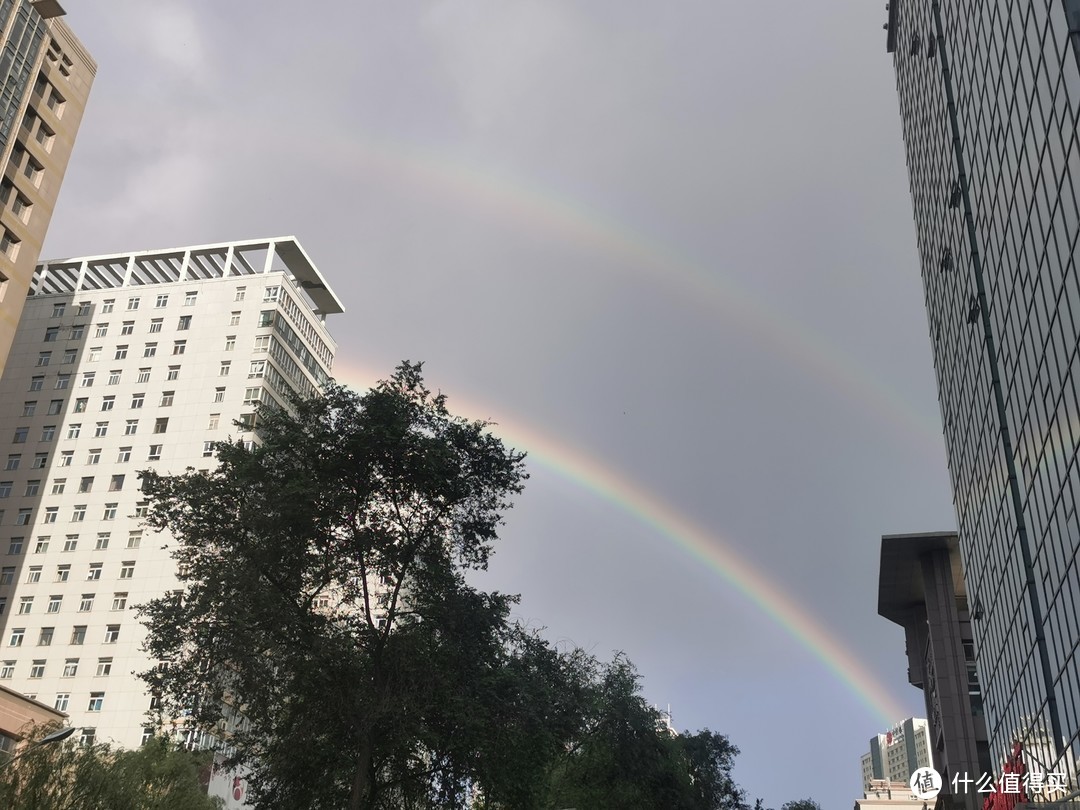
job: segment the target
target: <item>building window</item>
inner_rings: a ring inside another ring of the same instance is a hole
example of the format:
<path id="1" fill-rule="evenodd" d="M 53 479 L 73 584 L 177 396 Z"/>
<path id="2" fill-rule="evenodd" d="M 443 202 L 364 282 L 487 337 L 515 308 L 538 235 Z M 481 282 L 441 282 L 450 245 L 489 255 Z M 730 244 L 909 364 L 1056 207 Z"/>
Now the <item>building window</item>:
<path id="1" fill-rule="evenodd" d="M 47 425 L 43 426 L 40 441 L 43 442 L 50 442 L 55 439 L 56 429 L 56 425 Z"/>
<path id="2" fill-rule="evenodd" d="M 112 658 L 99 658 L 96 676 L 99 677 L 105 677 L 111 675 Z"/>
<path id="3" fill-rule="evenodd" d="M 107 299 L 103 301 L 103 302 L 100 310 L 101 314 L 107 314 L 113 312 L 114 309 L 115 299 Z"/>
<path id="4" fill-rule="evenodd" d="M 45 665 L 45 660 L 34 660 L 32 663 L 29 677 L 32 679 L 38 679 L 44 677 Z"/>
<path id="5" fill-rule="evenodd" d="M 0 571 L 0 585 L 8 585 L 12 584 L 14 578 L 15 566 L 4 566 Z"/>
<path id="6" fill-rule="evenodd" d="M 128 345 L 119 345 L 116 349 L 114 355 L 114 360 L 123 360 L 127 359 L 128 351 Z"/>
<path id="7" fill-rule="evenodd" d="M 156 343 L 146 343 L 144 350 L 143 358 L 150 358 L 156 356 Z"/>
<path id="8" fill-rule="evenodd" d="M 119 579 L 129 579 L 133 578 L 135 565 L 134 561 L 127 561 L 122 564 Z"/>
<path id="9" fill-rule="evenodd" d="M 103 564 L 101 563 L 91 563 L 88 570 L 87 579 L 93 581 L 100 580 Z"/>
<path id="10" fill-rule="evenodd" d="M 109 491 L 120 491 L 123 487 L 125 476 L 124 474 L 116 474 L 111 476 Z"/>
<path id="11" fill-rule="evenodd" d="M 260 335 L 255 338 L 254 349 L 257 352 L 264 352 L 268 351 L 270 342 L 270 335 Z"/>
<path id="12" fill-rule="evenodd" d="M 97 362 L 100 360 L 102 349 L 101 347 L 90 347 L 88 354 L 87 361 L 92 363 Z"/>
<path id="13" fill-rule="evenodd" d="M 33 469 L 43 469 L 47 466 L 48 454 L 46 453 L 35 453 L 35 457 L 32 466 Z"/>
<path id="14" fill-rule="evenodd" d="M 116 519 L 118 503 L 107 503 L 105 506 L 102 519 L 107 521 Z"/>
<path id="15" fill-rule="evenodd" d="M 280 286 L 270 286 L 265 288 L 263 302 L 278 302 L 281 290 Z"/>
<path id="16" fill-rule="evenodd" d="M 81 387 L 92 387 L 94 382 L 95 376 L 95 372 L 84 372 L 82 376 Z"/>
<path id="17" fill-rule="evenodd" d="M 35 376 L 32 377 L 30 386 L 28 390 L 31 391 L 41 391 L 43 388 L 44 376 Z"/>
<path id="18" fill-rule="evenodd" d="M 103 399 L 101 409 L 103 411 L 109 411 L 113 410 L 115 403 L 115 396 L 105 396 Z"/>
<path id="19" fill-rule="evenodd" d="M 10 679 L 14 676 L 15 661 L 3 661 L 0 665 L 0 679 Z"/>
<path id="20" fill-rule="evenodd" d="M 65 349 L 62 361 L 62 364 L 72 364 L 76 361 L 77 357 L 77 350 L 73 349 Z"/>
<path id="21" fill-rule="evenodd" d="M 144 404 L 145 398 L 145 393 L 137 393 L 133 394 L 130 408 L 135 409 L 142 408 Z"/>
<path id="22" fill-rule="evenodd" d="M 61 399 L 50 400 L 48 411 L 48 415 L 59 415 L 62 409 L 64 400 Z"/>
<path id="23" fill-rule="evenodd" d="M 71 645 L 80 646 L 84 644 L 87 630 L 87 626 L 74 626 L 70 642 Z M 92 603 L 92 595 L 91 598 L 91 605 Z"/>
<path id="24" fill-rule="evenodd" d="M 48 552 L 50 536 L 42 536 L 37 539 L 35 546 L 35 554 L 43 554 Z"/>
<path id="25" fill-rule="evenodd" d="M 250 361 L 248 378 L 251 379 L 262 378 L 265 373 L 266 360 L 263 360 Z"/>
<path id="26" fill-rule="evenodd" d="M 51 351 L 46 351 L 42 352 L 39 352 L 36 365 L 39 367 L 46 367 L 49 365 L 51 358 Z"/>
<path id="27" fill-rule="evenodd" d="M 135 296 L 129 298 L 127 304 L 127 311 L 133 311 L 139 309 L 140 303 L 140 297 Z"/>
<path id="28" fill-rule="evenodd" d="M 38 646 L 51 646 L 54 632 L 54 627 L 42 627 L 39 633 L 39 639 Z"/>
<path id="29" fill-rule="evenodd" d="M 87 612 L 92 611 L 94 599 L 94 594 L 83 594 L 81 598 L 79 609 L 80 612 Z"/>
<path id="30" fill-rule="evenodd" d="M 31 566 L 28 571 L 26 583 L 36 583 L 40 582 L 42 566 Z"/>
<path id="31" fill-rule="evenodd" d="M 173 405 L 175 391 L 166 391 L 162 393 L 160 404 L 161 407 L 168 407 Z"/>
<path id="32" fill-rule="evenodd" d="M 85 324 L 79 324 L 71 326 L 70 339 L 73 340 L 80 340 L 84 337 L 85 329 Z"/>
<path id="33" fill-rule="evenodd" d="M 151 369 L 149 368 L 140 368 L 138 372 L 137 383 L 145 383 L 149 381 Z"/>
<path id="34" fill-rule="evenodd" d="M 246 291 L 246 287 L 244 286 L 237 287 L 235 292 L 234 301 L 239 302 L 245 300 Z"/>
<path id="35" fill-rule="evenodd" d="M 224 401 L 225 389 L 224 387 L 220 387 L 215 389 L 214 403 L 219 403 Z"/>
<path id="36" fill-rule="evenodd" d="M 71 376 L 70 374 L 59 374 L 55 384 L 55 390 L 65 390 L 69 388 Z"/>
<path id="37" fill-rule="evenodd" d="M 239 325 L 241 312 L 239 311 L 233 311 L 230 316 L 229 326 L 235 326 Z"/>
<path id="38" fill-rule="evenodd" d="M 70 694 L 68 693 L 57 693 L 54 705 L 54 709 L 61 712 L 66 712 L 69 706 Z"/>
<path id="39" fill-rule="evenodd" d="M 142 501 L 137 503 L 134 515 L 136 519 L 146 518 L 148 513 L 148 501 Z"/>
<path id="40" fill-rule="evenodd" d="M 73 461 L 74 451 L 61 451 L 61 458 L 60 467 L 66 467 L 71 466 Z"/>
<path id="41" fill-rule="evenodd" d="M 112 610 L 117 611 L 125 610 L 128 596 L 127 592 L 122 592 L 118 593 L 115 593 L 112 605 Z"/>
<path id="42" fill-rule="evenodd" d="M 96 540 L 96 550 L 107 550 L 111 536 L 111 532 L 98 532 Z"/>
<path id="43" fill-rule="evenodd" d="M 135 435 L 137 431 L 138 420 L 126 420 L 125 429 L 125 435 Z"/>
<path id="44" fill-rule="evenodd" d="M 174 342 L 173 355 L 183 355 L 186 351 L 186 340 L 178 340 Z"/>
<path id="45" fill-rule="evenodd" d="M 141 530 L 129 532 L 129 536 L 127 544 L 127 548 L 138 548 L 141 542 L 142 534 Z"/>
<path id="46" fill-rule="evenodd" d="M 259 327 L 268 327 L 273 325 L 273 311 L 267 310 L 260 312 L 258 324 Z"/>
<path id="47" fill-rule="evenodd" d="M 74 423 L 69 425 L 67 435 L 67 439 L 75 439 L 79 437 L 81 430 L 81 423 Z"/>
<path id="48" fill-rule="evenodd" d="M 108 625 L 107 628 L 104 639 L 104 643 L 108 644 L 115 643 L 118 641 L 120 630 L 120 625 Z"/>
<path id="49" fill-rule="evenodd" d="M 94 437 L 105 437 L 107 434 L 108 422 L 97 422 L 96 424 Z"/>
<path id="50" fill-rule="evenodd" d="M 44 524 L 52 524 L 57 522 L 58 514 L 58 507 L 46 507 L 44 519 Z"/>
<path id="51" fill-rule="evenodd" d="M 81 505 L 76 505 L 73 510 L 71 521 L 74 522 L 81 522 L 85 519 L 86 509 L 86 504 Z"/>
<path id="52" fill-rule="evenodd" d="M 14 481 L 4 481 L 0 483 L 0 498 L 6 498 L 10 497 L 13 486 Z"/>
<path id="53" fill-rule="evenodd" d="M 87 411 L 88 402 L 88 398 L 84 397 L 80 397 L 75 400 L 74 412 L 79 413 Z"/>
<path id="54" fill-rule="evenodd" d="M 27 497 L 32 497 L 38 495 L 40 488 L 40 480 L 29 480 L 27 483 L 24 495 Z"/>
<path id="55" fill-rule="evenodd" d="M 219 372 L 219 376 L 228 376 L 230 372 L 231 361 L 223 361 L 220 365 Z"/>
<path id="56" fill-rule="evenodd" d="M 34 597 L 30 596 L 20 597 L 20 602 L 18 611 L 19 615 L 28 614 L 32 612 Z"/>
<path id="57" fill-rule="evenodd" d="M 119 384 L 121 379 L 122 370 L 111 370 L 109 378 L 107 384 L 111 386 Z"/>
<path id="58" fill-rule="evenodd" d="M 8 555 L 11 556 L 21 555 L 23 546 L 23 538 L 13 538 L 9 543 Z M 2 583 L 1 579 L 0 583 Z"/>
<path id="59" fill-rule="evenodd" d="M 55 342 L 59 339 L 60 327 L 47 327 L 44 342 Z"/>
<path id="60" fill-rule="evenodd" d="M 192 316 L 188 315 L 178 317 L 179 318 L 177 330 L 180 331 L 189 330 L 191 325 L 192 320 Z"/>
<path id="61" fill-rule="evenodd" d="M 29 525 L 32 513 L 32 509 L 28 508 L 20 508 L 18 511 L 15 525 L 22 526 Z"/>
<path id="62" fill-rule="evenodd" d="M 7 458 L 6 470 L 13 471 L 18 469 L 21 458 L 21 454 L 9 454 Z"/>
<path id="63" fill-rule="evenodd" d="M 21 647 L 25 636 L 25 628 L 16 628 L 12 630 L 9 640 L 9 646 L 16 647 Z"/>
<path id="64" fill-rule="evenodd" d="M 219 428 L 220 414 L 218 413 L 214 413 L 210 415 L 207 430 L 215 430 Z"/>
<path id="65" fill-rule="evenodd" d="M 107 337 L 109 323 L 98 323 L 95 328 L 95 337 L 101 338 L 102 337 Z"/>
<path id="66" fill-rule="evenodd" d="M 79 739 L 79 744 L 84 747 L 90 747 L 94 745 L 96 741 L 96 729 L 91 727 L 84 727 L 81 731 Z"/>
<path id="67" fill-rule="evenodd" d="M 88 454 L 87 465 L 95 465 L 99 463 L 100 459 L 101 450 L 100 448 L 96 448 L 90 450 Z"/>
<path id="68" fill-rule="evenodd" d="M 63 596 L 61 595 L 51 595 L 47 607 L 47 612 L 51 614 L 59 613 L 61 608 Z"/>
<path id="69" fill-rule="evenodd" d="M 33 417 L 36 410 L 37 401 L 25 401 L 24 404 L 23 417 Z"/>
<path id="70" fill-rule="evenodd" d="M 226 339 L 224 349 L 226 351 L 232 351 L 235 349 L 236 339 L 236 335 L 226 336 Z"/>
<path id="71" fill-rule="evenodd" d="M 70 567 L 69 563 L 64 565 L 59 565 L 57 569 L 56 582 L 67 582 L 69 579 L 70 571 Z"/>
<path id="72" fill-rule="evenodd" d="M 66 303 L 53 303 L 52 317 L 56 318 L 63 317 L 66 307 Z"/>
<path id="73" fill-rule="evenodd" d="M 77 550 L 78 539 L 79 535 L 66 535 L 65 542 L 63 549 L 64 552 L 73 552 Z"/>
<path id="74" fill-rule="evenodd" d="M 79 659 L 75 658 L 73 659 L 66 659 L 62 677 L 74 677 L 77 675 Z"/>
<path id="75" fill-rule="evenodd" d="M 168 422 L 169 421 L 168 417 L 160 417 L 155 420 L 155 424 L 153 432 L 155 434 L 159 434 L 167 432 Z"/>
<path id="76" fill-rule="evenodd" d="M 125 447 L 122 447 L 119 449 L 117 461 L 119 463 L 126 463 L 130 461 L 132 448 L 129 446 Z"/>
<path id="77" fill-rule="evenodd" d="M 13 443 L 25 443 L 27 438 L 29 427 L 17 427 L 14 433 Z"/>
<path id="78" fill-rule="evenodd" d="M 155 308 L 162 308 L 167 306 L 169 297 L 168 294 L 158 294 L 156 300 Z"/>
<path id="79" fill-rule="evenodd" d="M 151 321 L 149 328 L 149 333 L 159 333 L 162 331 L 163 323 L 163 318 L 156 318 Z"/>
<path id="80" fill-rule="evenodd" d="M 162 444 L 152 444 L 149 448 L 148 460 L 155 461 L 161 459 Z"/>
<path id="81" fill-rule="evenodd" d="M 187 291 L 185 294 L 184 306 L 193 306 L 196 304 L 198 292 L 196 291 Z"/>

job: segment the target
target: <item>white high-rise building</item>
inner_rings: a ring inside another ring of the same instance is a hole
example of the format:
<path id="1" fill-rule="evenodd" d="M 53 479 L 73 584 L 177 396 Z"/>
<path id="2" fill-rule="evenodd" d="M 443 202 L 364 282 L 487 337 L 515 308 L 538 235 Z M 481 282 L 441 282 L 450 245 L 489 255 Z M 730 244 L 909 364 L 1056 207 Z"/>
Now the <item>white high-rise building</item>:
<path id="1" fill-rule="evenodd" d="M 928 724 L 927 719 L 909 718 L 871 739 L 869 751 L 861 757 L 863 791 L 869 791 L 874 781 L 900 782 L 906 785 L 914 771 L 922 767 L 933 767 Z"/>
<path id="2" fill-rule="evenodd" d="M 211 442 L 251 437 L 234 420 L 250 422 L 257 402 L 285 402 L 289 392 L 310 393 L 329 377 L 336 345 L 325 328 L 325 315 L 342 312 L 342 305 L 294 237 L 45 262 L 37 267 L 0 389 L 0 683 L 68 713 L 84 737 L 132 747 L 143 742 L 151 696 L 137 674 L 154 665 L 140 649 L 146 632 L 132 608 L 176 588 L 175 566 L 164 546 L 166 538 L 140 526 L 142 499 L 137 472 L 150 467 L 166 474 L 213 465 Z"/>

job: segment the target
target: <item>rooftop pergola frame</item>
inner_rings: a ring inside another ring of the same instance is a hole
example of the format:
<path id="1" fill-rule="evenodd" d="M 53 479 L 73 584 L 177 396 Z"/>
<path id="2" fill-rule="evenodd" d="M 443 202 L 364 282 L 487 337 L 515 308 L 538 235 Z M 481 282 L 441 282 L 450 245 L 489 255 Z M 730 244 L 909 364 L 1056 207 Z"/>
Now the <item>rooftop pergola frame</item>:
<path id="1" fill-rule="evenodd" d="M 309 299 L 315 312 L 321 316 L 343 312 L 343 305 L 295 237 L 285 236 L 269 239 L 233 242 L 149 251 L 43 261 L 35 269 L 30 295 L 76 294 L 80 292 L 109 289 L 135 289 L 152 285 L 251 276 L 285 271 Z"/>

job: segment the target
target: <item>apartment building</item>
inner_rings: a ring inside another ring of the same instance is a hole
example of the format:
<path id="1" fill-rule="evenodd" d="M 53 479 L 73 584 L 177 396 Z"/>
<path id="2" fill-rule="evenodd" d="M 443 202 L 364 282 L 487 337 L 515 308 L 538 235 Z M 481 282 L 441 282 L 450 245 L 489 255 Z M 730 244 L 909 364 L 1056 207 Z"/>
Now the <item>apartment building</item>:
<path id="1" fill-rule="evenodd" d="M 214 465 L 212 442 L 226 439 L 252 441 L 251 426 L 258 403 L 285 403 L 290 393 L 313 393 L 330 376 L 336 345 L 326 329 L 325 316 L 343 311 L 341 303 L 294 237 L 45 262 L 37 267 L 0 392 L 0 683 L 69 714 L 82 739 L 136 746 L 155 730 L 146 724 L 152 698 L 137 674 L 155 665 L 139 650 L 146 633 L 132 608 L 176 588 L 175 566 L 164 546 L 169 540 L 140 525 L 145 508 L 137 472 L 149 467 L 165 474 Z"/>

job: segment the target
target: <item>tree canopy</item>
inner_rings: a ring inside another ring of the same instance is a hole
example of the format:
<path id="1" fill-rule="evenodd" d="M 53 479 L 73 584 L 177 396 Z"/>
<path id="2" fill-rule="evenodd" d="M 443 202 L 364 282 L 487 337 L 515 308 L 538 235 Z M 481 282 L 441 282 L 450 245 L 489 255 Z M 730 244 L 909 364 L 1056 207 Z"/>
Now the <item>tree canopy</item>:
<path id="1" fill-rule="evenodd" d="M 209 772 L 211 753 L 179 750 L 163 738 L 155 738 L 139 749 L 123 751 L 101 744 L 85 746 L 72 741 L 33 746 L 45 729 L 29 736 L 29 746 L 12 759 L 0 764 L 0 806 L 9 810 L 213 810 L 222 806 L 220 801 L 207 796 L 201 777 Z"/>
<path id="2" fill-rule="evenodd" d="M 168 533 L 183 590 L 154 600 L 140 609 L 149 630 L 147 650 L 162 663 L 143 675 L 161 699 L 162 711 L 225 738 L 249 776 L 249 799 L 256 807 L 339 808 L 465 808 L 659 807 L 727 810 L 743 800 L 729 773 L 737 748 L 713 732 L 673 736 L 640 696 L 637 673 L 622 656 L 605 667 L 581 650 L 557 648 L 509 619 L 517 596 L 479 591 L 467 582 L 468 571 L 486 567 L 506 510 L 525 482 L 524 454 L 505 447 L 486 424 L 450 415 L 445 397 L 426 389 L 419 364 L 403 363 L 392 377 L 362 395 L 332 384 L 319 397 L 294 401 L 289 409 L 259 411 L 255 446 L 219 443 L 217 468 L 171 476 L 143 472 L 149 526 Z"/>

